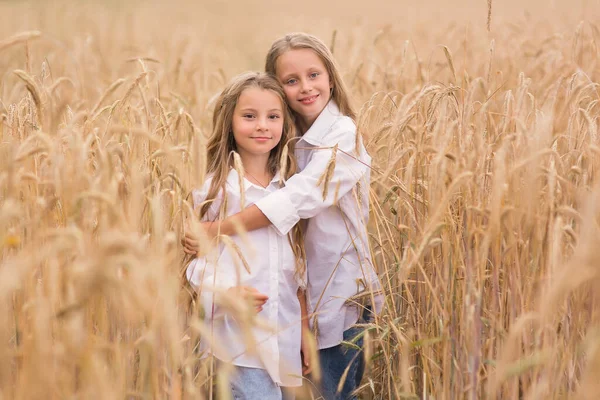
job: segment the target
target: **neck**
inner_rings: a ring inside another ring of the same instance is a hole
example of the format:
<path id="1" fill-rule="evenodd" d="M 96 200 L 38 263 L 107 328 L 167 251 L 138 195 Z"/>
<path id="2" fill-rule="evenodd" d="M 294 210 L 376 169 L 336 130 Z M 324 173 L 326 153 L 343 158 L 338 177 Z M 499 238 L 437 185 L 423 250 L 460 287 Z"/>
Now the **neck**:
<path id="1" fill-rule="evenodd" d="M 245 172 L 250 175 L 262 180 L 266 180 L 270 181 L 272 178 L 271 174 L 268 168 L 269 153 L 261 155 L 256 155 L 245 153 L 241 150 L 239 153 Z"/>
<path id="2" fill-rule="evenodd" d="M 327 107 L 328 107 L 329 103 L 329 101 L 325 106 L 318 114 L 316 117 L 312 117 L 308 118 L 309 117 L 300 116 L 297 121 L 297 126 L 300 130 L 301 134 L 305 133 L 309 130 L 316 120 L 324 111 Z"/>
<path id="3" fill-rule="evenodd" d="M 297 127 L 299 128 L 300 132 L 300 134 L 303 134 L 307 132 L 310 128 L 314 122 L 316 120 L 310 120 L 310 121 L 303 118 L 301 118 L 298 120 Z"/>

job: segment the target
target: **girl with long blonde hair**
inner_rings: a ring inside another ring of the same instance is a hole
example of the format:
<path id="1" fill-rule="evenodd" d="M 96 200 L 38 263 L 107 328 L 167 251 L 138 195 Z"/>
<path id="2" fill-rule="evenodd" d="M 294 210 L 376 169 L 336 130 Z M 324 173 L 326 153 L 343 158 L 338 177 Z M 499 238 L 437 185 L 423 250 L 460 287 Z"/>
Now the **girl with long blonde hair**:
<path id="1" fill-rule="evenodd" d="M 235 367 L 230 379 L 231 390 L 234 398 L 253 399 L 275 399 L 290 398 L 288 388 L 301 385 L 301 317 L 306 305 L 301 302 L 300 288 L 305 286 L 305 273 L 301 234 L 298 227 L 282 235 L 272 227 L 264 227 L 248 233 L 245 241 L 232 231 L 229 239 L 220 241 L 213 253 L 194 259 L 187 267 L 186 275 L 189 282 L 198 293 L 210 334 L 202 336 L 201 348 L 221 362 L 231 363 Z M 235 214 L 279 189 L 296 171 L 293 143 L 295 128 L 293 120 L 285 101 L 285 95 L 278 81 L 265 73 L 247 73 L 234 78 L 221 94 L 216 102 L 213 117 L 213 132 L 207 145 L 208 176 L 202 188 L 192 191 L 194 209 L 198 210 L 201 220 L 208 222 Z M 251 327 L 242 325 L 242 321 L 250 322 L 236 314 L 229 301 L 233 298 L 241 298 L 251 305 L 251 309 L 263 323 Z"/>

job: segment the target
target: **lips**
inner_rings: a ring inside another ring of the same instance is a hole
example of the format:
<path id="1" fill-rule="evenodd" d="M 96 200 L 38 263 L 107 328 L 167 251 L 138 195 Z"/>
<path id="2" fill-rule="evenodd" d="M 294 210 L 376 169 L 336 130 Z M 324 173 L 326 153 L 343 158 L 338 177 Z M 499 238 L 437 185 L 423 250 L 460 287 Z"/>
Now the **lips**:
<path id="1" fill-rule="evenodd" d="M 266 141 L 272 139 L 272 137 L 252 137 L 250 138 L 258 141 Z"/>
<path id="2" fill-rule="evenodd" d="M 310 96 L 303 98 L 299 100 L 302 104 L 307 105 L 309 105 L 315 102 L 319 95 L 318 94 L 316 95 Z"/>

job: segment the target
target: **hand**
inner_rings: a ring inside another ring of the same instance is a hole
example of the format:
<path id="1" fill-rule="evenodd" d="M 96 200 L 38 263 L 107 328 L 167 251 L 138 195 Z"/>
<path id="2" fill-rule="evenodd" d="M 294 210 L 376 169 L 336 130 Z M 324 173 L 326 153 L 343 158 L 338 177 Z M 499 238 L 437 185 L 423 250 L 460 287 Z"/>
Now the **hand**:
<path id="1" fill-rule="evenodd" d="M 200 239 L 196 232 L 190 224 L 195 225 L 198 230 L 199 229 L 210 237 L 214 236 L 212 229 L 214 228 L 214 224 L 210 222 L 193 223 L 186 220 L 184 227 L 184 234 L 181 240 L 181 244 L 183 245 L 185 253 L 197 256 L 200 251 Z M 197 225 L 199 225 L 198 229 Z"/>
<path id="2" fill-rule="evenodd" d="M 185 253 L 197 256 L 199 249 L 199 241 L 196 235 L 190 230 L 186 229 L 182 238 L 181 239 L 181 244 L 183 245 Z"/>
<path id="3" fill-rule="evenodd" d="M 250 306 L 254 308 L 255 312 L 258 313 L 262 311 L 265 304 L 269 298 L 266 294 L 261 293 L 256 289 L 252 287 L 246 286 L 237 286 L 227 290 L 227 293 L 231 295 L 231 296 L 235 296 L 247 302 Z"/>
<path id="4" fill-rule="evenodd" d="M 315 345 L 315 340 L 310 329 L 307 325 L 303 325 L 302 329 L 301 348 L 302 370 L 303 375 L 307 375 L 311 373 L 313 369 L 312 356 L 314 354 L 316 354 Z"/>

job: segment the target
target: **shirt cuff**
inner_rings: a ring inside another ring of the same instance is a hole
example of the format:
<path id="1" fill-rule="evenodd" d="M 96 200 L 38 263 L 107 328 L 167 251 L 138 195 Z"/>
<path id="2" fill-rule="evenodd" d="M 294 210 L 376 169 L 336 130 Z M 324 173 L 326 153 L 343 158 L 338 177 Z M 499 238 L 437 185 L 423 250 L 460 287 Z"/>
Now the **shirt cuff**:
<path id="1" fill-rule="evenodd" d="M 300 219 L 294 205 L 285 193 L 280 189 L 259 200 L 255 204 L 271 222 L 280 235 L 287 235 L 288 233 Z"/>

